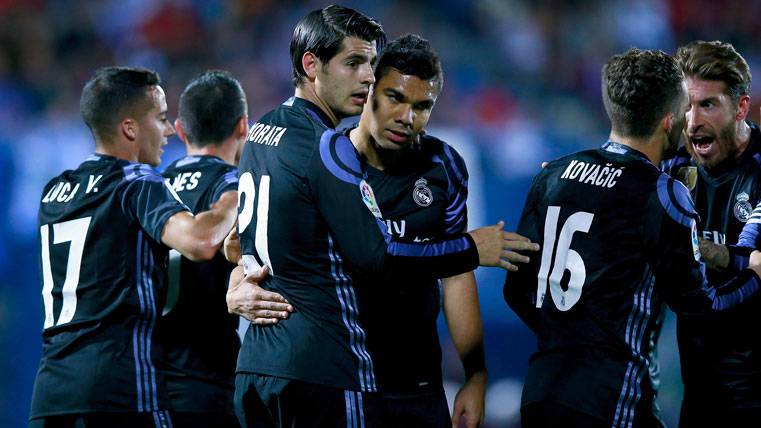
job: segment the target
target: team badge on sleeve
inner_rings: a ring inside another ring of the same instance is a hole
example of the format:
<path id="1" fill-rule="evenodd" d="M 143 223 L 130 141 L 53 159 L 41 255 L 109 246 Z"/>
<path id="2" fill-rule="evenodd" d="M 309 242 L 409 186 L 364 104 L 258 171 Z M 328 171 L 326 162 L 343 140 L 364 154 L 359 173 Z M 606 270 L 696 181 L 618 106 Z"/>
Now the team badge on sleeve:
<path id="1" fill-rule="evenodd" d="M 420 178 L 415 183 L 415 187 L 413 191 L 413 199 L 419 206 L 426 207 L 430 205 L 433 201 L 433 195 L 431 190 L 427 185 L 427 180 Z"/>
<path id="2" fill-rule="evenodd" d="M 699 261 L 701 257 L 701 253 L 700 253 L 698 236 L 697 229 L 696 221 L 692 219 L 691 224 L 691 238 L 694 256 L 696 261 Z"/>
<path id="3" fill-rule="evenodd" d="M 685 186 L 688 190 L 693 191 L 695 188 L 697 181 L 697 167 L 693 166 L 679 168 L 677 173 L 677 177 Z"/>
<path id="4" fill-rule="evenodd" d="M 359 185 L 363 201 L 372 214 L 377 218 L 383 218 L 379 207 L 377 203 L 372 189 L 370 185 L 364 180 L 362 180 Z"/>
<path id="5" fill-rule="evenodd" d="M 739 221 L 743 222 L 747 222 L 751 215 L 753 208 L 749 200 L 749 195 L 745 192 L 740 192 L 736 197 L 736 202 L 733 211 L 735 216 Z"/>

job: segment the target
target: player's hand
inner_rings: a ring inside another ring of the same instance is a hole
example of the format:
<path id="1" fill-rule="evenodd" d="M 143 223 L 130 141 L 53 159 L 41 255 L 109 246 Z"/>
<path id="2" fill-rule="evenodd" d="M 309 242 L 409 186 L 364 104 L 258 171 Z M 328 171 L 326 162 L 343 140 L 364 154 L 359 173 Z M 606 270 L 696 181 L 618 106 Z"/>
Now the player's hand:
<path id="1" fill-rule="evenodd" d="M 527 263 L 531 260 L 529 257 L 516 252 L 517 251 L 538 251 L 540 248 L 538 244 L 532 242 L 527 238 L 513 232 L 507 232 L 503 230 L 504 226 L 504 222 L 500 221 L 495 225 L 483 227 L 470 232 L 468 232 L 471 236 L 476 244 L 479 255 L 479 264 L 483 266 L 500 267 L 509 271 L 517 271 L 518 267 L 512 263 Z"/>
<path id="2" fill-rule="evenodd" d="M 481 371 L 473 374 L 460 389 L 457 394 L 454 401 L 452 419 L 452 428 L 459 428 L 464 425 L 467 428 L 477 428 L 483 421 L 485 412 L 484 408 L 485 398 L 486 380 L 487 376 L 485 371 Z"/>
<path id="3" fill-rule="evenodd" d="M 748 267 L 754 271 L 757 275 L 761 277 L 761 252 L 755 249 L 750 256 L 749 263 Z"/>
<path id="4" fill-rule="evenodd" d="M 238 264 L 241 258 L 240 240 L 237 231 L 237 227 L 234 227 L 230 232 L 225 239 L 223 246 L 223 250 L 225 258 L 231 263 Z"/>
<path id="5" fill-rule="evenodd" d="M 229 313 L 243 316 L 254 324 L 267 325 L 275 324 L 283 319 L 287 319 L 293 308 L 284 297 L 277 293 L 265 290 L 259 286 L 259 282 L 265 279 L 270 272 L 266 265 L 254 274 L 244 275 L 243 267 L 239 265 L 232 271 L 226 298 Z"/>
<path id="6" fill-rule="evenodd" d="M 698 238 L 701 257 L 709 268 L 718 270 L 725 269 L 729 266 L 729 261 L 730 257 L 728 248 L 724 245 L 718 244 L 702 238 Z"/>

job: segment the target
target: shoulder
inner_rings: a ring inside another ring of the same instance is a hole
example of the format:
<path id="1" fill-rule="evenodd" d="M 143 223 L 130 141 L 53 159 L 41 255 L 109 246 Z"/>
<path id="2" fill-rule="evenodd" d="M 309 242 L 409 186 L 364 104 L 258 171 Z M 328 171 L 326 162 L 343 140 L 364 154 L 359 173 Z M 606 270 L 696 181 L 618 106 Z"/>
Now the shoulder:
<path id="1" fill-rule="evenodd" d="M 363 166 L 358 153 L 350 139 L 345 135 L 333 129 L 326 129 L 321 135 L 319 141 L 319 156 L 321 163 L 332 175 L 341 180 L 349 183 L 356 184 L 360 182 L 363 178 Z"/>
<path id="2" fill-rule="evenodd" d="M 678 173 L 680 169 L 689 166 L 693 166 L 693 162 L 691 157 L 685 146 L 681 146 L 674 157 L 667 159 L 661 162 L 661 170 L 671 175 Z"/>
<path id="3" fill-rule="evenodd" d="M 420 137 L 420 144 L 421 148 L 431 159 L 434 162 L 442 164 L 452 179 L 461 182 L 466 182 L 468 178 L 468 172 L 466 164 L 463 158 L 457 150 L 446 142 L 428 134 L 425 134 Z"/>
<path id="4" fill-rule="evenodd" d="M 138 163 L 130 163 L 123 167 L 124 180 L 128 182 L 141 181 L 156 181 L 163 182 L 163 177 L 154 169 L 150 165 Z"/>
<path id="5" fill-rule="evenodd" d="M 657 192 L 657 196 L 661 206 L 671 219 L 684 226 L 691 227 L 692 221 L 698 218 L 696 210 L 689 191 L 684 184 L 665 173 L 661 173 L 658 177 L 656 186 Z"/>

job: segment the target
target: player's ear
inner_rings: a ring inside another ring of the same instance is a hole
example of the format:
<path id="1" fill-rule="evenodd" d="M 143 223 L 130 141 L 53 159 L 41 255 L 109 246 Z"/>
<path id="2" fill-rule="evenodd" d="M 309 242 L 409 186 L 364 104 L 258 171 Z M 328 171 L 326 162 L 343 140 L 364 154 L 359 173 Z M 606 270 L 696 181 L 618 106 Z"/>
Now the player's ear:
<path id="1" fill-rule="evenodd" d="M 134 119 L 127 117 L 129 118 L 125 118 L 120 122 L 119 127 L 120 134 L 130 141 L 133 141 L 137 139 L 139 125 Z"/>
<path id="2" fill-rule="evenodd" d="M 739 101 L 737 111 L 735 119 L 737 121 L 745 120 L 749 112 L 750 106 L 750 99 L 749 95 L 741 95 Z"/>
<path id="3" fill-rule="evenodd" d="M 670 134 L 674 125 L 674 120 L 675 116 L 673 112 L 668 112 L 663 118 L 661 122 L 661 127 L 665 132 L 667 135 Z"/>
<path id="4" fill-rule="evenodd" d="M 177 135 L 184 143 L 188 144 L 187 137 L 183 127 L 179 118 L 177 118 L 174 123 L 174 126 L 177 133 Z"/>
<path id="5" fill-rule="evenodd" d="M 302 57 L 302 67 L 304 70 L 307 77 L 310 81 L 315 81 L 317 74 L 317 69 L 321 64 L 321 62 L 314 53 L 310 52 L 305 52 Z"/>
<path id="6" fill-rule="evenodd" d="M 244 114 L 238 121 L 235 126 L 234 131 L 234 136 L 236 140 L 241 140 L 239 139 L 245 138 L 248 133 L 249 128 L 248 125 L 248 116 Z"/>

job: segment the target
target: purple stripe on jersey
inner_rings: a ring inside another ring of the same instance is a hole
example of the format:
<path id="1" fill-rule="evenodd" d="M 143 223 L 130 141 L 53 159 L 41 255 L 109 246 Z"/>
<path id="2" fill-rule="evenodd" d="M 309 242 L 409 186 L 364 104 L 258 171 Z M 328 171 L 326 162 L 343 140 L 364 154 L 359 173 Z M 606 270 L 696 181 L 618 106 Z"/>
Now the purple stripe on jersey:
<path id="1" fill-rule="evenodd" d="M 467 180 L 463 171 L 461 171 L 454 159 L 454 155 L 451 147 L 443 142 L 443 147 L 446 158 L 446 161 L 437 155 L 433 155 L 433 161 L 443 165 L 448 178 L 447 193 L 447 197 L 450 202 L 445 211 L 445 223 L 447 227 L 445 231 L 448 234 L 454 234 L 462 232 L 466 228 L 467 214 L 467 208 L 466 204 L 467 196 Z"/>
<path id="2" fill-rule="evenodd" d="M 146 276 L 150 275 L 150 270 L 147 269 L 146 248 L 146 239 L 142 239 L 140 247 L 141 267 L 141 279 L 138 286 L 142 293 L 145 304 L 141 313 L 141 327 L 139 332 L 140 354 L 141 363 L 143 371 L 142 376 L 143 385 L 145 397 L 145 411 L 156 410 L 151 408 L 152 398 L 152 393 L 150 379 L 150 370 L 148 366 L 148 360 L 146 356 L 147 338 L 147 332 L 150 321 L 150 297 L 145 286 Z"/>
<path id="3" fill-rule="evenodd" d="M 665 174 L 661 174 L 657 183 L 657 194 L 662 206 L 673 220 L 680 224 L 687 227 L 691 227 L 692 223 L 697 216 L 691 197 L 688 190 L 681 182 L 677 181 Z"/>
<path id="4" fill-rule="evenodd" d="M 143 369 L 140 354 L 140 336 L 139 331 L 143 322 L 143 317 L 140 316 L 136 322 L 133 331 L 133 357 L 135 361 L 136 379 L 137 391 L 138 399 L 137 397 L 138 411 L 140 412 L 144 411 L 143 394 L 143 383 L 142 379 L 143 373 Z M 142 265 L 141 250 L 143 237 L 141 230 L 138 235 L 136 250 L 136 286 L 138 297 L 140 311 L 141 316 L 145 311 L 144 298 L 141 285 L 142 277 Z"/>
<path id="5" fill-rule="evenodd" d="M 224 182 L 230 184 L 235 184 L 239 182 L 238 176 L 238 172 L 237 168 L 232 170 L 231 170 L 224 175 L 223 178 Z"/>
<path id="6" fill-rule="evenodd" d="M 356 300 L 352 295 L 351 279 L 343 272 L 342 264 L 342 260 L 335 250 L 333 243 L 332 237 L 328 234 L 328 254 L 331 261 L 331 273 L 336 283 L 336 291 L 342 311 L 342 318 L 350 336 L 350 347 L 357 358 L 360 366 L 358 376 L 362 390 L 377 391 L 374 378 L 374 371 L 371 358 L 365 348 L 365 333 L 358 323 L 357 318 Z"/>
<path id="7" fill-rule="evenodd" d="M 715 299 L 713 299 L 712 309 L 720 311 L 730 308 L 742 302 L 759 290 L 759 283 L 757 278 L 755 275 L 751 275 L 751 277 L 747 280 L 738 288 L 728 293 L 717 295 Z M 716 293 L 716 289 L 712 288 L 710 293 Z"/>
<path id="8" fill-rule="evenodd" d="M 152 410 L 158 410 L 157 395 L 157 384 L 155 367 L 152 361 L 151 353 L 152 343 L 152 337 L 157 315 L 156 305 L 156 301 L 154 293 L 154 287 L 151 274 L 154 270 L 154 259 L 148 242 L 146 239 L 146 256 L 148 260 L 148 268 L 147 275 L 143 278 L 146 280 L 145 284 L 149 299 L 149 312 L 150 316 L 149 320 L 148 329 L 146 336 L 147 344 L 145 352 L 150 375 L 150 380 L 152 388 Z"/>
<path id="9" fill-rule="evenodd" d="M 761 165 L 761 153 L 755 153 L 753 156 L 753 158 L 757 163 L 760 167 Z"/>
<path id="10" fill-rule="evenodd" d="M 643 356 L 641 350 L 641 341 L 644 334 L 645 328 L 650 316 L 650 301 L 655 280 L 651 267 L 647 265 L 642 280 L 634 292 L 632 308 L 628 318 L 624 338 L 625 343 L 629 346 L 633 360 L 628 363 L 624 381 L 616 408 L 613 424 L 614 427 L 630 427 L 633 414 L 634 407 L 641 394 L 639 390 L 642 375 L 647 365 L 647 361 Z"/>
<path id="11" fill-rule="evenodd" d="M 465 177 L 465 173 L 462 171 L 460 169 L 455 161 L 454 156 L 452 152 L 452 148 L 448 145 L 444 143 L 444 151 L 448 160 L 446 166 L 453 171 L 455 176 L 456 182 L 463 186 L 467 187 L 467 180 Z"/>
<path id="12" fill-rule="evenodd" d="M 123 167 L 124 174 L 127 181 L 132 181 L 139 178 L 145 177 L 151 181 L 163 181 L 163 177 L 154 170 L 149 166 L 144 164 L 134 163 Z"/>
<path id="13" fill-rule="evenodd" d="M 359 416 L 360 428 L 365 428 L 364 417 L 362 394 L 361 392 L 356 392 L 358 404 L 357 404 Z"/>
<path id="14" fill-rule="evenodd" d="M 352 391 L 345 390 L 344 392 L 345 408 L 347 424 L 347 428 L 353 427 L 353 409 L 351 397 Z"/>
<path id="15" fill-rule="evenodd" d="M 737 246 L 744 247 L 755 248 L 759 247 L 758 243 L 759 233 L 761 230 L 761 204 L 760 202 L 753 210 L 750 216 L 742 230 L 739 236 Z"/>
<path id="16" fill-rule="evenodd" d="M 360 183 L 362 174 L 359 158 L 350 140 L 332 130 L 327 130 L 322 135 L 320 139 L 320 156 L 324 166 L 338 179 L 347 183 L 357 185 Z M 338 159 L 331 153 L 334 147 Z M 337 164 L 339 160 L 343 165 Z"/>
<path id="17" fill-rule="evenodd" d="M 188 165 L 199 162 L 202 158 L 195 156 L 186 156 L 176 162 L 175 167 L 179 168 Z"/>
<path id="18" fill-rule="evenodd" d="M 387 253 L 392 255 L 399 256 L 428 257 L 438 256 L 465 251 L 470 248 L 470 242 L 464 237 L 454 239 L 432 244 L 411 244 L 395 242 L 391 242 L 388 246 Z"/>

